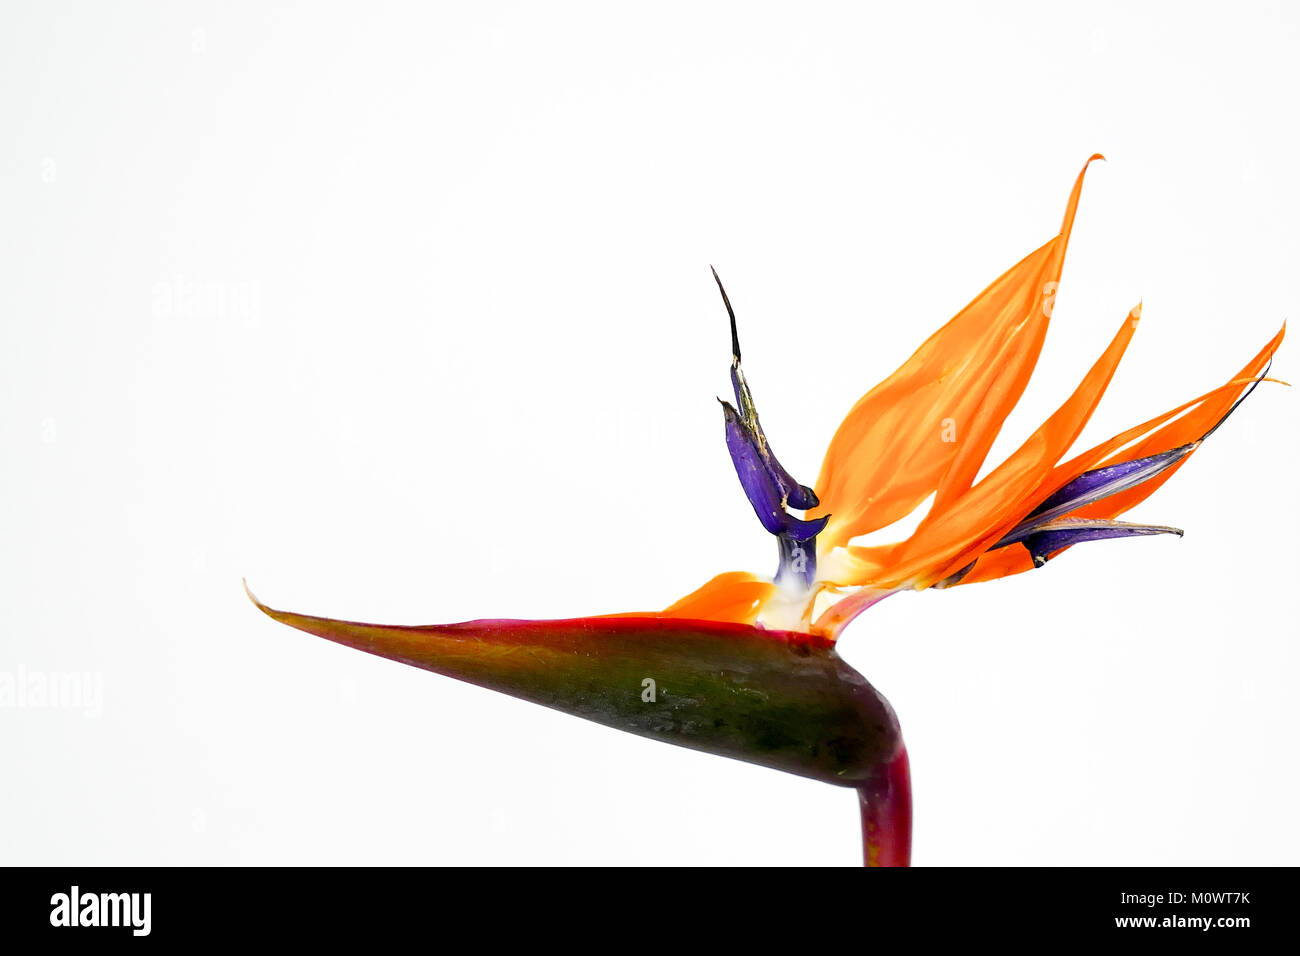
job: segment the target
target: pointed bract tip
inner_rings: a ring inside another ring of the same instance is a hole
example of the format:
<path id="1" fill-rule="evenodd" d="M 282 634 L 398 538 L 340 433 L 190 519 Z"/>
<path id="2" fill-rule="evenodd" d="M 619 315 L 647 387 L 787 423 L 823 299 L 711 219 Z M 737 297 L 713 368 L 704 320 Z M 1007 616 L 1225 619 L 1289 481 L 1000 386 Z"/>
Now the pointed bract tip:
<path id="1" fill-rule="evenodd" d="M 269 617 L 275 620 L 280 620 L 276 612 L 260 600 L 251 589 L 248 584 L 246 578 L 241 578 L 241 583 L 248 598 L 255 607 Z"/>
<path id="2" fill-rule="evenodd" d="M 711 271 L 721 295 L 729 317 L 733 358 L 733 366 L 739 366 L 741 358 L 735 314 L 726 292 L 715 268 L 710 264 Z"/>

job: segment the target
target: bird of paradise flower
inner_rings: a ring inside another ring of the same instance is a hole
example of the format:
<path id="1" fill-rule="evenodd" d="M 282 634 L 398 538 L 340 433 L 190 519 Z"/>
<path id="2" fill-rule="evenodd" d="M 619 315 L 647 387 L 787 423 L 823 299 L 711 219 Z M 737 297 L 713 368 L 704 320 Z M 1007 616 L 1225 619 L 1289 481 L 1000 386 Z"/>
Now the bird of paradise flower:
<path id="1" fill-rule="evenodd" d="M 720 280 L 716 281 L 731 322 L 733 404 L 722 400 L 726 444 L 741 484 L 761 524 L 778 539 L 778 569 L 771 579 L 744 572 L 725 572 L 662 611 L 559 620 L 481 620 L 429 627 L 364 624 L 275 610 L 249 597 L 274 620 L 345 645 L 509 694 L 633 733 L 859 790 L 865 863 L 870 866 L 906 865 L 910 862 L 911 802 L 908 760 L 897 718 L 887 699 L 836 654 L 835 643 L 846 626 L 868 607 L 900 591 L 950 588 L 1000 578 L 1041 566 L 1075 545 L 1095 540 L 1183 532 L 1173 527 L 1117 521 L 1170 478 L 1266 375 L 1285 326 L 1227 382 L 1062 462 L 1098 403 L 1137 327 L 1140 306 L 1124 316 L 1113 339 L 1063 404 L 1007 459 L 976 480 L 1001 426 L 1024 392 L 1044 341 L 1086 171 L 1095 154 L 1076 178 L 1060 232 L 1005 272 L 851 409 L 831 441 L 814 489 L 796 482 L 773 454 L 744 376 L 735 316 Z M 854 539 L 887 528 L 934 496 L 932 504 L 911 535 L 892 544 L 861 546 Z"/>

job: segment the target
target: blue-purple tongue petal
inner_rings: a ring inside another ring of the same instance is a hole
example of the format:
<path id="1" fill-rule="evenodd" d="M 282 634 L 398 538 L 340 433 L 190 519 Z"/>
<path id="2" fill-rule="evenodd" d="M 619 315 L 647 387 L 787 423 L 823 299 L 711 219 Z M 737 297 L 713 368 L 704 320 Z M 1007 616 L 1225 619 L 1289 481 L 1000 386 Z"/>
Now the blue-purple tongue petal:
<path id="1" fill-rule="evenodd" d="M 1078 543 L 1112 538 L 1170 533 L 1182 536 L 1183 530 L 1172 527 L 1134 524 L 1104 519 L 1069 517 L 1070 513 L 1151 480 L 1182 460 L 1218 429 L 1268 375 L 1267 367 L 1233 405 L 1197 440 L 1157 454 L 1083 472 L 1054 492 L 988 550 L 992 551 L 1022 542 L 1032 556 L 1035 566 L 1042 566 L 1054 553 Z M 942 588 L 957 585 L 976 566 L 974 561 L 932 586 Z"/>
<path id="2" fill-rule="evenodd" d="M 772 451 L 761 426 L 751 393 L 741 369 L 741 357 L 735 313 L 716 270 L 711 266 L 711 270 L 729 316 L 733 358 L 730 377 L 736 402 L 736 409 L 741 420 L 753 435 L 764 467 L 768 471 L 782 498 L 788 506 L 801 511 L 818 506 L 819 500 L 811 487 L 800 485 L 780 463 Z"/>
<path id="3" fill-rule="evenodd" d="M 720 401 L 724 411 L 726 444 L 743 489 L 761 523 L 769 533 L 780 536 L 788 536 L 795 541 L 804 541 L 814 536 L 824 528 L 829 516 L 806 522 L 787 513 L 783 494 L 765 463 L 758 439 L 741 419 L 736 409 L 725 401 Z"/>
<path id="4" fill-rule="evenodd" d="M 1199 439 L 1158 454 L 1087 471 L 1068 482 L 1045 500 L 1023 521 L 993 547 L 1000 547 L 1025 539 L 1040 526 L 1095 502 L 1137 486 L 1157 476 L 1186 457 L 1219 428 L 1244 402 L 1268 373 L 1267 367 L 1224 414 Z"/>
<path id="5" fill-rule="evenodd" d="M 1084 472 L 1063 486 L 1040 505 L 1024 520 L 993 546 L 993 550 L 1026 539 L 1044 525 L 1078 509 L 1115 494 L 1125 491 L 1153 478 L 1178 462 L 1197 447 L 1199 440 L 1162 453 Z"/>
<path id="6" fill-rule="evenodd" d="M 804 510 L 816 507 L 820 502 L 813 489 L 799 484 L 781 464 L 772 451 L 760 424 L 750 391 L 739 366 L 738 352 L 733 358 L 731 378 L 739 416 L 755 437 L 764 466 L 789 507 Z"/>
<path id="7" fill-rule="evenodd" d="M 810 521 L 794 517 L 786 509 L 807 510 L 820 504 L 812 488 L 799 484 L 777 460 L 762 429 L 750 390 L 741 369 L 741 358 L 735 314 L 717 272 L 710 267 L 729 316 L 733 357 L 730 376 L 737 406 L 721 400 L 724 412 L 727 447 L 743 489 L 763 527 L 778 538 L 780 561 L 775 579 L 778 584 L 807 589 L 814 583 L 816 572 L 816 550 L 812 540 L 827 526 L 829 515 Z"/>
<path id="8" fill-rule="evenodd" d="M 1184 532 L 1180 529 L 1168 526 L 1143 525 L 1104 519 L 1074 518 L 1062 518 L 1042 524 L 1031 534 L 1025 538 L 1024 543 L 1031 555 L 1035 565 L 1041 567 L 1056 552 L 1079 543 L 1105 539 L 1158 534 L 1175 534 L 1181 537 Z"/>

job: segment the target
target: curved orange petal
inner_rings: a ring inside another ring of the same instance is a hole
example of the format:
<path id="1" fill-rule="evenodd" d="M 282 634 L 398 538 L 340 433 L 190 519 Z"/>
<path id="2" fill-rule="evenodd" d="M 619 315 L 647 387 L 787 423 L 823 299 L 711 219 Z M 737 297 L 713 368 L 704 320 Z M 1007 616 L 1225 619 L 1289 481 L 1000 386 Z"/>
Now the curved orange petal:
<path id="1" fill-rule="evenodd" d="M 1064 403 L 1034 432 L 1016 451 L 976 485 L 940 510 L 938 502 L 914 532 L 891 556 L 886 579 L 869 582 L 875 587 L 894 587 L 905 583 L 924 588 L 945 576 L 954 562 L 959 570 L 994 543 L 1032 507 L 1036 491 L 1076 439 L 1099 402 L 1134 333 L 1139 309 L 1125 317 L 1112 341 Z"/>
<path id="2" fill-rule="evenodd" d="M 1200 440 L 1225 414 L 1267 367 L 1284 337 L 1285 325 L 1229 382 L 1107 440 L 1058 466 L 1036 494 L 1041 500 L 1084 471 L 1161 453 Z M 1148 497 L 1191 457 L 1194 450 L 1163 472 L 1138 486 L 1071 512 L 1072 517 L 1116 518 Z M 996 579 L 1032 569 L 1034 565 L 1027 550 L 1015 545 L 981 555 L 974 568 L 957 583 L 961 585 Z"/>
<path id="3" fill-rule="evenodd" d="M 1249 363 L 1226 385 L 1209 393 L 1186 414 L 1172 421 L 1132 446 L 1109 454 L 1095 464 L 1086 464 L 1084 470 L 1160 453 L 1200 439 L 1223 418 L 1245 391 L 1266 369 L 1285 335 L 1285 324 Z M 1136 487 L 1102 500 L 1073 513 L 1082 517 L 1116 517 L 1146 499 L 1186 463 L 1194 451 L 1152 479 Z M 1102 446 L 1109 451 L 1117 443 L 1113 441 Z M 1131 438 L 1117 444 L 1122 448 Z"/>
<path id="4" fill-rule="evenodd" d="M 773 584 L 746 572 L 726 572 L 717 575 L 700 588 L 677 601 L 656 616 L 660 617 L 753 624 L 763 603 L 770 597 L 775 589 Z"/>
<path id="5" fill-rule="evenodd" d="M 882 528 L 907 515 L 933 492 L 941 509 L 969 489 L 1003 422 L 1023 392 L 1041 350 L 1087 167 L 1099 154 L 1090 158 L 1074 183 L 1060 233 L 1002 275 L 921 346 L 902 366 L 858 401 L 838 429 L 826 453 L 816 488 L 822 504 L 808 512 L 809 519 L 830 514 L 830 523 L 820 537 L 821 551 L 846 544 L 850 538 Z"/>
<path id="6" fill-rule="evenodd" d="M 957 586 L 991 580 L 1033 570 L 1035 565 L 1028 549 L 1018 544 L 982 554 L 972 570 L 952 586 Z"/>

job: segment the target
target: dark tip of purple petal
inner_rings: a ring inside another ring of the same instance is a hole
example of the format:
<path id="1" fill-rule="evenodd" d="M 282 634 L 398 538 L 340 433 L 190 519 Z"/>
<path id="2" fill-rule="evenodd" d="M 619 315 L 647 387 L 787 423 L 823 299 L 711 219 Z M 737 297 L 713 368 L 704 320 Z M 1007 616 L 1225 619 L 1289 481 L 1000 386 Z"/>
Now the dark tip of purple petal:
<path id="1" fill-rule="evenodd" d="M 739 365 L 741 357 L 735 314 L 716 269 L 710 264 L 711 271 L 720 292 L 729 316 L 733 359 L 733 365 Z"/>

